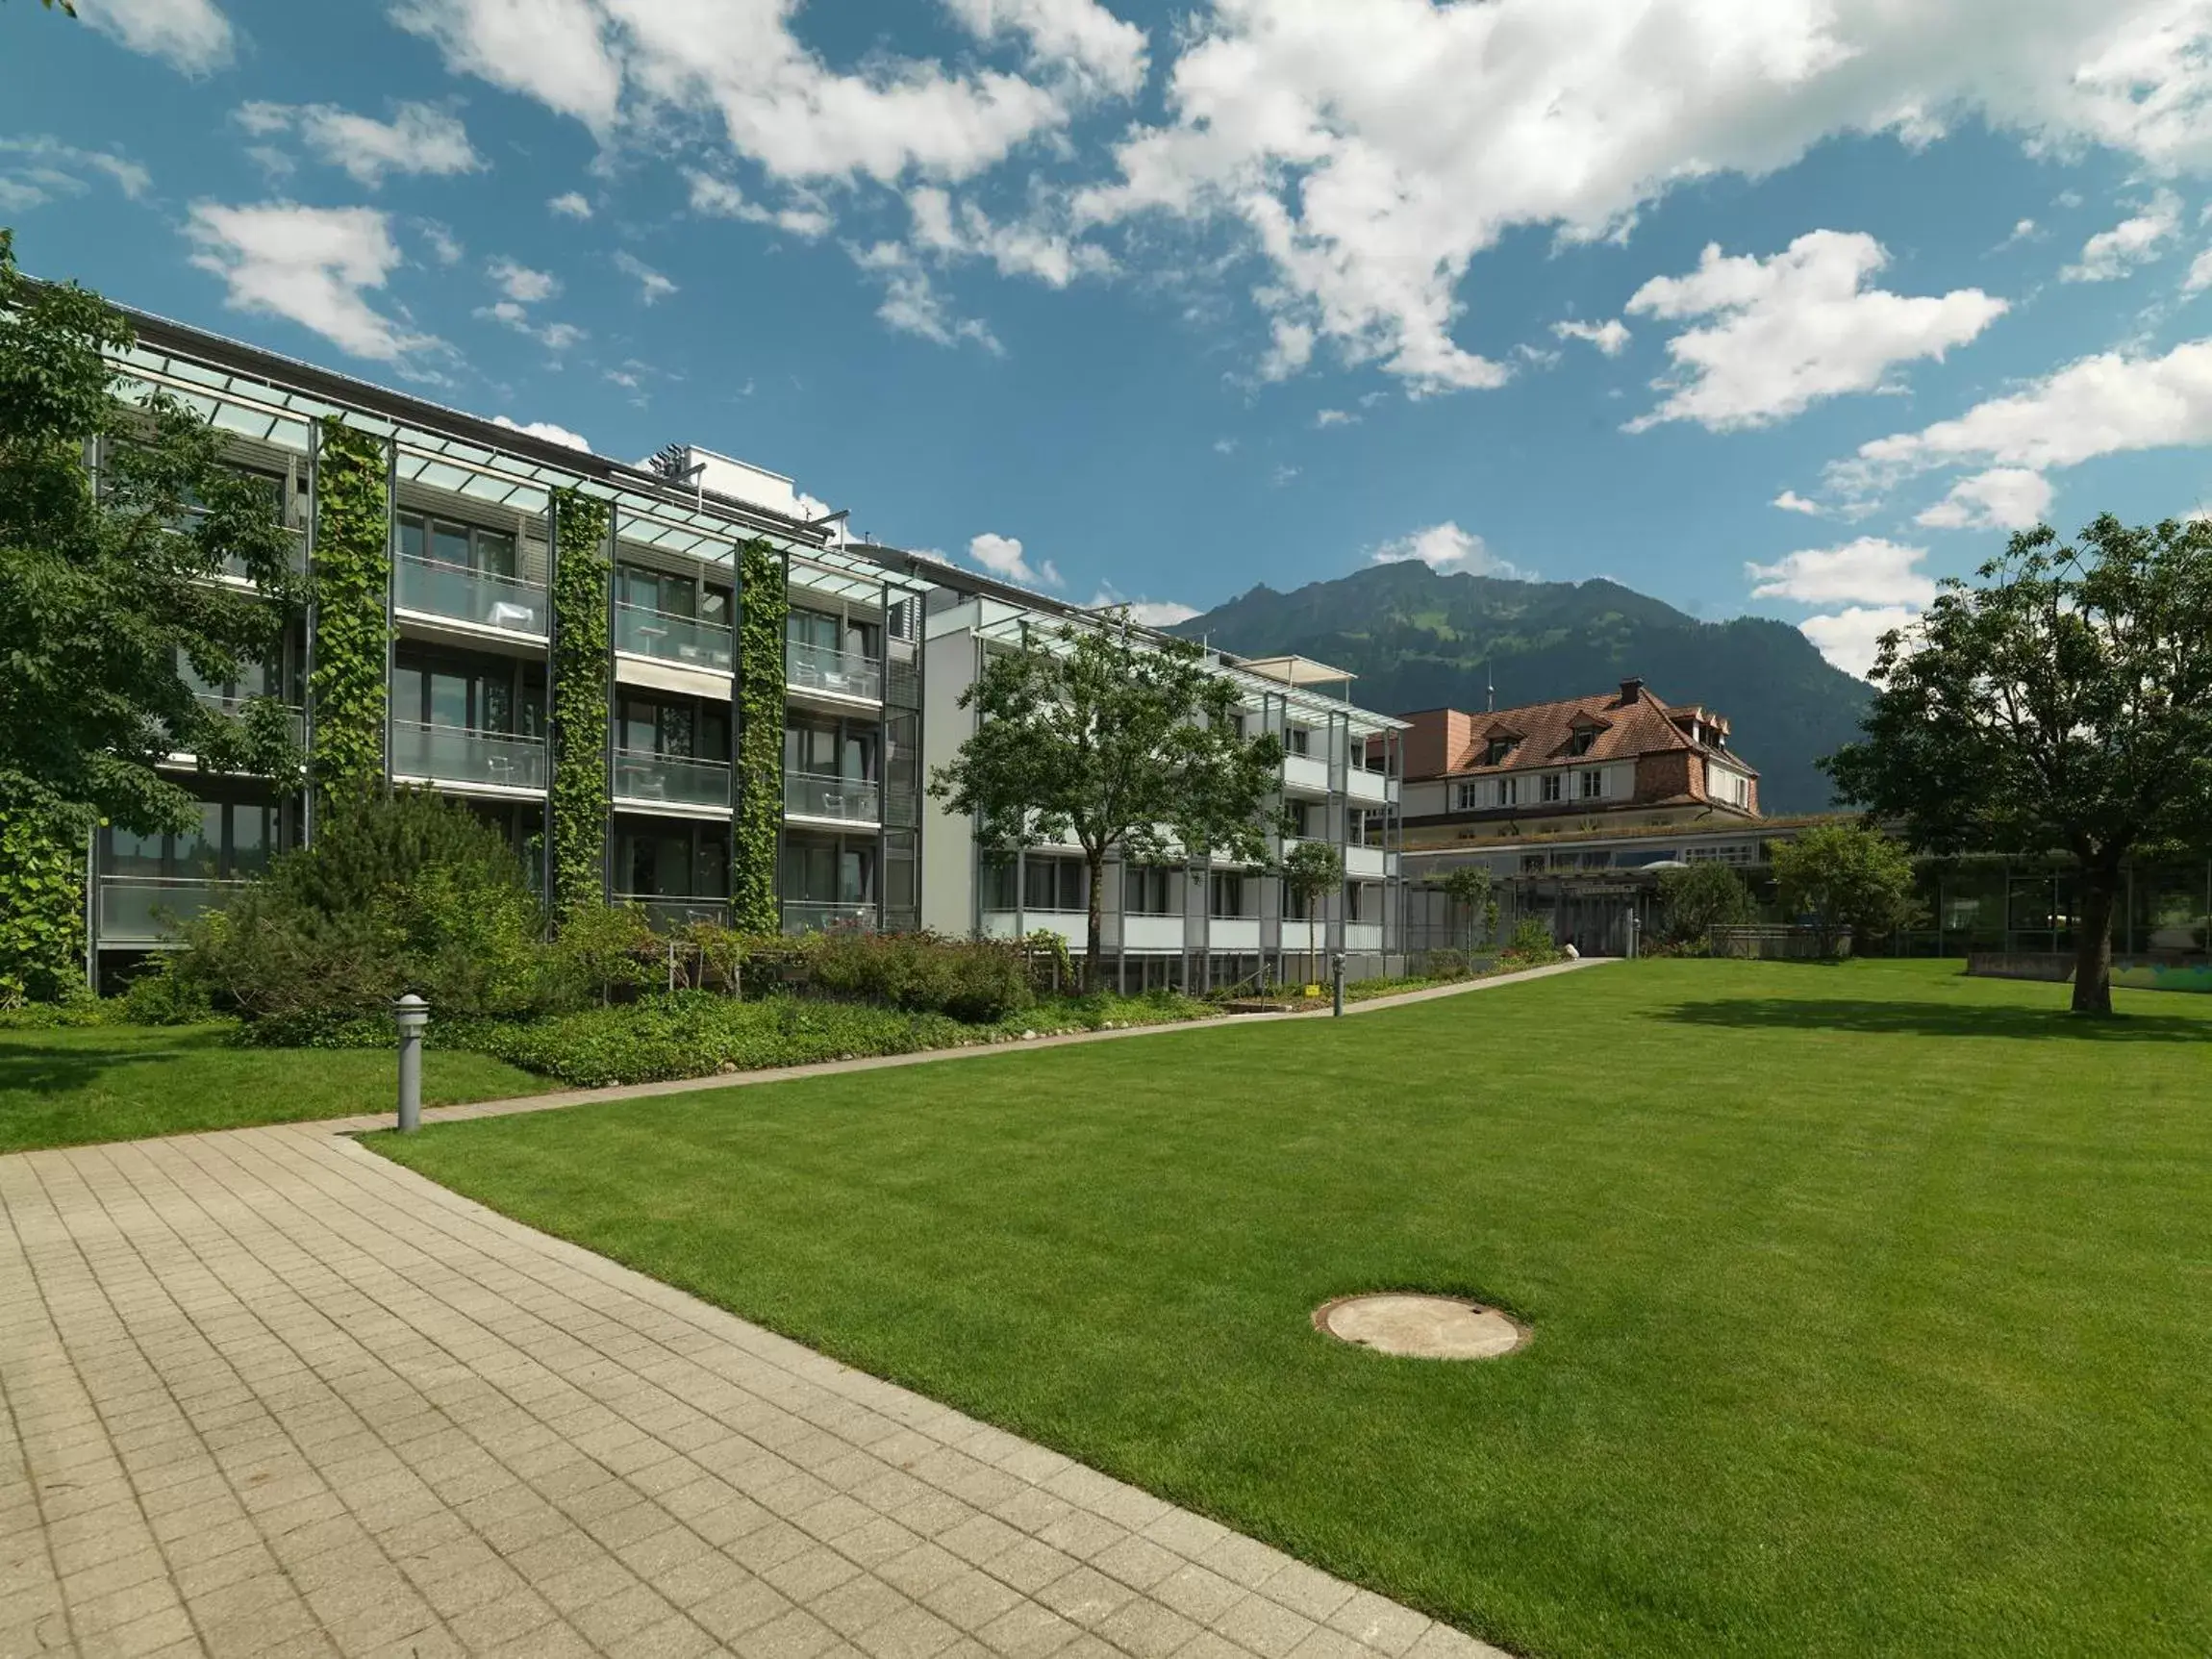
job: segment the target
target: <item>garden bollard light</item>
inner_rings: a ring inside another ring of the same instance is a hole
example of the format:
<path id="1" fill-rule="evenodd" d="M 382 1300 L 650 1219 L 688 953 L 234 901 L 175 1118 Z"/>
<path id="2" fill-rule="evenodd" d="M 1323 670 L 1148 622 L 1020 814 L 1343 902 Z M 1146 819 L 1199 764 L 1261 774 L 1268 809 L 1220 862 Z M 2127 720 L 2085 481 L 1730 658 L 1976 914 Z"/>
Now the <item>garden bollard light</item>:
<path id="1" fill-rule="evenodd" d="M 399 1036 L 398 1087 L 398 1130 L 409 1134 L 418 1129 L 421 1099 L 421 1059 L 423 1033 L 429 1018 L 428 1003 L 413 993 L 402 995 L 393 1006 Z"/>
<path id="2" fill-rule="evenodd" d="M 1342 1017 L 1344 1012 L 1345 981 L 1345 957 L 1342 951 L 1332 953 L 1333 1017 Z"/>

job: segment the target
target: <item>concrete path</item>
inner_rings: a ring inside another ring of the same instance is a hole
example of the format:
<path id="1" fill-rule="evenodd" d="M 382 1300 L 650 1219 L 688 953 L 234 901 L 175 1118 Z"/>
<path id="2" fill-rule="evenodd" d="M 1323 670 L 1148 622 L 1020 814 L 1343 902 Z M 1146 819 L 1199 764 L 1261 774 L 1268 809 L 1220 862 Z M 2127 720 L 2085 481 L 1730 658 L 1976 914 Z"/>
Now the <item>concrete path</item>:
<path id="1" fill-rule="evenodd" d="M 593 1103 L 966 1060 L 1048 1048 L 1290 1020 L 1309 1021 L 1329 1017 L 1328 1013 L 1300 1013 L 1226 1016 L 1171 1023 L 1054 1035 L 1018 1043 L 992 1043 L 608 1087 L 553 1091 L 537 1094 L 422 1110 L 421 1120 L 426 1123 L 548 1110 Z M 1458 996 L 1592 968 L 1615 958 L 1586 958 L 1464 982 L 1443 985 L 1345 1005 L 1347 1017 L 1442 998 Z M 392 1127 L 392 1114 L 327 1120 L 322 1126 L 339 1133 Z"/>
<path id="2" fill-rule="evenodd" d="M 838 1364 L 603 1259 L 502 1219 L 369 1153 L 327 1125 L 296 1125 L 0 1157 L 0 1654 L 142 1655 L 684 1656 L 717 1651 L 772 1659 L 1474 1659 L 1496 1650 L 1058 1455 Z"/>

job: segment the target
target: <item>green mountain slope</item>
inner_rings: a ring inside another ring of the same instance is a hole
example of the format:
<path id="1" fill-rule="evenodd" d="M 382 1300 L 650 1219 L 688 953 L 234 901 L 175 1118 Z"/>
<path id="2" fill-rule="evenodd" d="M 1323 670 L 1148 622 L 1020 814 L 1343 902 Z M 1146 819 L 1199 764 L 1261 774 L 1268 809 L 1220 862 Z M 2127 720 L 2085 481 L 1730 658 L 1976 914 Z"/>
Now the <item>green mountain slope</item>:
<path id="1" fill-rule="evenodd" d="M 1479 711 L 1494 681 L 1498 707 L 1608 691 L 1626 675 L 1641 675 L 1658 694 L 1675 703 L 1701 702 L 1732 720 L 1732 744 L 1761 772 L 1764 809 L 1773 815 L 1827 807 L 1831 792 L 1813 763 L 1854 736 L 1869 688 L 1826 663 L 1798 630 L 1781 622 L 1748 617 L 1707 623 L 1612 582 L 1546 583 L 1435 572 L 1419 562 L 1382 565 L 1282 594 L 1263 585 L 1174 629 L 1244 655 L 1298 652 L 1356 672 L 1355 699 L 1367 708 L 1395 713 L 1446 705 Z"/>

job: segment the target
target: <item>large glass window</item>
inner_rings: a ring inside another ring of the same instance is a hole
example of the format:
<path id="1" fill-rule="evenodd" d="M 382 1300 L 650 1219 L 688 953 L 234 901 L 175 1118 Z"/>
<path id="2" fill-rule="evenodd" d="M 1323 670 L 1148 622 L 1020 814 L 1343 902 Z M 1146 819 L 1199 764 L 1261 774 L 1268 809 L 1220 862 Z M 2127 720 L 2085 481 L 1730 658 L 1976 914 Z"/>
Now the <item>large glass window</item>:
<path id="1" fill-rule="evenodd" d="M 728 710 L 716 705 L 685 701 L 676 703 L 625 694 L 620 701 L 617 746 L 632 752 L 725 762 L 730 758 Z"/>
<path id="2" fill-rule="evenodd" d="M 272 804 L 204 801 L 199 804 L 199 822 L 183 832 L 142 835 L 116 827 L 103 831 L 101 871 L 107 875 L 150 878 L 213 880 L 254 876 L 264 872 L 276 843 L 277 809 Z"/>
<path id="3" fill-rule="evenodd" d="M 401 722 L 528 737 L 543 735 L 542 666 L 533 663 L 477 660 L 405 648 L 394 666 L 391 695 L 391 718 Z"/>
<path id="4" fill-rule="evenodd" d="M 861 844 L 795 838 L 786 843 L 783 865 L 784 898 L 804 903 L 860 906 L 873 902 L 875 887 L 875 849 L 872 843 Z"/>
<path id="5" fill-rule="evenodd" d="M 1161 916 L 1178 914 L 1174 899 L 1174 870 L 1167 867 L 1134 866 L 1125 869 L 1124 878 L 1126 901 L 1124 909 L 1131 915 Z"/>
<path id="6" fill-rule="evenodd" d="M 516 575 L 516 545 L 514 534 L 460 523 L 424 514 L 402 512 L 398 516 L 401 555 L 415 560 L 511 578 Z"/>
<path id="7" fill-rule="evenodd" d="M 1252 893 L 1252 886 L 1242 871 L 1214 871 L 1209 874 L 1209 914 L 1216 918 L 1242 918 L 1253 914 L 1248 907 Z"/>
<path id="8" fill-rule="evenodd" d="M 810 722 L 788 725 L 785 734 L 785 766 L 791 772 L 858 781 L 873 781 L 878 777 L 879 731 L 875 725 L 837 721 L 820 723 Z"/>
<path id="9" fill-rule="evenodd" d="M 1024 876 L 1025 907 L 1034 911 L 1081 913 L 1087 910 L 1087 869 L 1082 862 L 1072 858 L 1032 856 L 1025 862 Z"/>

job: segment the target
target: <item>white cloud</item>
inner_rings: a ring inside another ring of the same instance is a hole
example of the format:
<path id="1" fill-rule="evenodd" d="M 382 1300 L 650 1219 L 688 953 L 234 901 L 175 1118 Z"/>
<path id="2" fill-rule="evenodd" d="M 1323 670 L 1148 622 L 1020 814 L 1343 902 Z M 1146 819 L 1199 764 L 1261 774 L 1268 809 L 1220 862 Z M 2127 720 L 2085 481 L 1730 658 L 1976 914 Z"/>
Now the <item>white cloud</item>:
<path id="1" fill-rule="evenodd" d="M 1134 96 L 1143 87 L 1148 66 L 1144 31 L 1117 17 L 1094 0 L 945 0 L 950 12 L 980 38 L 988 39 L 1001 34 L 1021 34 L 1030 41 L 1034 65 L 1048 72 L 1063 71 L 1123 97 Z"/>
<path id="2" fill-rule="evenodd" d="M 1262 379 L 1276 381 L 1287 379 L 1305 367 L 1312 358 L 1316 338 L 1315 330 L 1311 326 L 1278 316 L 1271 325 L 1271 343 L 1259 367 Z"/>
<path id="3" fill-rule="evenodd" d="M 1718 244 L 1707 245 L 1695 273 L 1647 281 L 1626 303 L 1628 312 L 1667 319 L 1712 317 L 1710 325 L 1685 331 L 1667 342 L 1676 372 L 1659 384 L 1672 390 L 1655 410 L 1626 424 L 1631 433 L 1670 420 L 1690 419 L 1717 432 L 1787 418 L 1826 396 L 1879 390 L 1893 365 L 1922 358 L 1941 359 L 1949 348 L 1971 340 L 2007 309 L 2006 302 L 1972 288 L 1935 296 L 1907 297 L 1864 286 L 1889 255 L 1871 235 L 1820 230 L 1805 234 L 1772 258 L 1723 256 Z"/>
<path id="4" fill-rule="evenodd" d="M 649 306 L 678 291 L 678 286 L 670 279 L 650 267 L 624 249 L 614 256 L 614 262 L 617 269 L 638 283 L 642 303 Z"/>
<path id="5" fill-rule="evenodd" d="M 1480 536 L 1463 530 L 1453 521 L 1445 521 L 1380 544 L 1370 555 L 1372 565 L 1418 561 L 1440 572 L 1460 571 L 1511 578 L 1523 575 L 1514 566 L 1491 553 Z"/>
<path id="6" fill-rule="evenodd" d="M 1109 585 L 1101 585 L 1086 608 L 1093 610 L 1119 609 L 1126 613 L 1130 620 L 1142 626 L 1166 629 L 1202 614 L 1196 608 L 1177 602 L 1127 598 Z"/>
<path id="7" fill-rule="evenodd" d="M 362 184 L 374 189 L 390 174 L 450 176 L 477 170 L 486 165 L 472 146 L 462 121 L 448 111 L 421 103 L 399 103 L 390 123 L 326 104 L 293 106 L 251 101 L 236 111 L 235 118 L 250 133 L 262 137 L 291 131 L 326 163 L 340 167 Z"/>
<path id="8" fill-rule="evenodd" d="M 834 227 L 834 219 L 819 197 L 808 191 L 795 192 L 793 203 L 775 210 L 748 200 L 740 187 L 728 181 L 697 169 L 685 170 L 690 186 L 690 205 L 694 213 L 771 225 L 808 239 L 819 239 Z"/>
<path id="9" fill-rule="evenodd" d="M 1330 408 L 1324 408 L 1318 411 L 1314 419 L 1314 425 L 1317 430 L 1324 430 L 1334 427 L 1357 423 L 1360 417 L 1345 411 Z"/>
<path id="10" fill-rule="evenodd" d="M 1814 616 L 1799 624 L 1801 630 L 1829 663 L 1848 673 L 1864 679 L 1875 663 L 1880 638 L 1889 632 L 1909 629 L 1917 621 L 1920 612 L 1904 605 L 1868 608 L 1854 606 L 1836 614 Z"/>
<path id="11" fill-rule="evenodd" d="M 2047 519 L 2054 489 L 2038 471 L 1999 466 L 1955 482 L 1946 498 L 1918 515 L 1915 522 L 1931 528 L 2025 530 Z"/>
<path id="12" fill-rule="evenodd" d="M 1080 275 L 1103 275 L 1113 269 L 1112 258 L 1102 247 L 1076 241 L 1052 227 L 1039 213 L 1026 219 L 995 224 L 974 201 L 955 202 L 948 192 L 933 185 L 912 189 L 907 198 L 913 224 L 912 246 L 936 255 L 989 258 L 1003 275 L 1027 275 L 1055 288 L 1064 288 Z"/>
<path id="13" fill-rule="evenodd" d="M 233 309 L 288 318 L 316 332 L 355 356 L 397 364 L 442 343 L 374 309 L 364 295 L 382 289 L 401 258 L 385 213 L 367 208 L 319 209 L 282 201 L 239 207 L 202 200 L 191 205 L 187 233 L 197 248 L 191 263 L 225 278 L 228 303 Z"/>
<path id="14" fill-rule="evenodd" d="M 2208 248 L 2196 256 L 2185 277 L 2181 291 L 2186 295 L 2193 295 L 2212 286 L 2212 248 Z"/>
<path id="15" fill-rule="evenodd" d="M 2039 238 L 2037 221 L 2031 217 L 2023 217 L 2017 220 L 2011 232 L 1991 252 L 2002 251 L 2018 244 Z"/>
<path id="16" fill-rule="evenodd" d="M 2042 152 L 2108 145 L 2155 172 L 2212 162 L 2212 11 L 2199 0 L 1963 0 L 1913 5 L 1881 0 L 1508 0 L 1444 5 L 1425 0 L 1219 0 L 1186 26 L 1167 85 L 1165 118 L 1134 129 L 1117 148 L 1118 177 L 1081 198 L 1088 216 L 1102 222 L 1147 213 L 1242 223 L 1271 271 L 1255 295 L 1264 314 L 1310 324 L 1356 361 L 1374 361 L 1423 389 L 1497 382 L 1453 336 L 1469 297 L 1460 291 L 1471 259 L 1517 226 L 1551 227 L 1568 239 L 1612 236 L 1681 183 L 1717 175 L 1768 176 L 1829 137 L 1887 132 L 1923 143 L 1943 126 L 1980 120 Z"/>
<path id="17" fill-rule="evenodd" d="M 433 256 L 442 264 L 451 265 L 459 263 L 465 255 L 465 248 L 448 227 L 438 221 L 425 220 L 420 223 L 421 234 L 431 249 Z"/>
<path id="18" fill-rule="evenodd" d="M 848 246 L 848 254 L 863 270 L 882 283 L 885 293 L 875 314 L 894 332 L 910 334 L 948 347 L 967 339 L 994 355 L 1004 355 L 1005 348 L 983 319 L 958 316 L 911 250 L 897 242 L 879 242 L 867 247 Z"/>
<path id="19" fill-rule="evenodd" d="M 1948 465 L 1975 464 L 2042 473 L 2114 453 L 2212 443 L 2212 337 L 2181 343 L 2160 357 L 2139 357 L 2112 351 L 2081 359 L 2009 395 L 1985 401 L 1961 415 L 1912 433 L 1896 434 L 1862 444 L 1853 458 L 1829 465 L 1830 484 L 1856 497 L 1873 495 L 1904 477 Z"/>
<path id="20" fill-rule="evenodd" d="M 741 5 L 691 0 L 396 0 L 397 20 L 439 44 L 450 67 L 532 97 L 610 138 L 627 122 L 644 131 L 666 126 L 667 115 L 714 120 L 732 149 L 782 182 L 874 181 L 891 185 L 915 172 L 956 181 L 1002 162 L 1018 145 L 1064 126 L 1070 113 L 1067 95 L 1003 71 L 949 73 L 939 63 L 870 55 L 859 72 L 836 72 L 792 35 L 791 0 L 750 0 Z M 974 7 L 1026 34 L 1039 57 L 1074 66 L 1079 47 L 1055 34 L 1063 23 L 1093 38 L 1070 0 L 1020 0 L 996 8 Z"/>
<path id="21" fill-rule="evenodd" d="M 64 196 L 82 195 L 88 189 L 87 174 L 103 176 L 131 200 L 141 200 L 151 186 L 151 176 L 143 166 L 111 151 L 80 149 L 49 135 L 0 138 L 0 211 L 22 212 Z"/>
<path id="22" fill-rule="evenodd" d="M 1061 588 L 1062 577 L 1050 560 L 1034 566 L 1027 560 L 1020 540 L 993 533 L 982 533 L 970 539 L 968 555 L 975 565 L 1005 581 L 1033 587 Z"/>
<path id="23" fill-rule="evenodd" d="M 550 422 L 518 422 L 503 415 L 493 417 L 492 424 L 588 452 L 592 449 L 589 440 L 570 430 Z"/>
<path id="24" fill-rule="evenodd" d="M 2140 214 L 2086 239 L 2078 263 L 2062 268 L 2061 279 L 2067 282 L 2102 282 L 2124 277 L 2140 265 L 2155 260 L 2180 232 L 2181 201 L 2172 190 L 2161 189 Z"/>
<path id="25" fill-rule="evenodd" d="M 1754 583 L 1752 597 L 1787 599 L 1813 605 L 1844 604 L 1925 606 L 1935 595 L 1935 582 L 1916 567 L 1927 557 L 1927 550 L 1874 538 L 1862 538 L 1837 547 L 1792 552 L 1772 565 L 1747 564 L 1746 573 Z"/>
<path id="26" fill-rule="evenodd" d="M 1771 501 L 1772 506 L 1789 512 L 1815 516 L 1822 515 L 1825 510 L 1818 503 L 1797 494 L 1794 490 L 1786 490 Z"/>
<path id="27" fill-rule="evenodd" d="M 508 299 L 522 304 L 534 304 L 555 296 L 560 290 L 560 282 L 552 274 L 530 268 L 506 256 L 498 256 L 488 263 L 487 272 Z"/>
<path id="28" fill-rule="evenodd" d="M 203 74 L 229 63 L 235 52 L 234 31 L 225 14 L 210 0 L 76 0 L 79 15 L 133 51 L 163 59 L 187 74 Z"/>
<path id="29" fill-rule="evenodd" d="M 591 202 L 580 192 L 567 190 L 549 199 L 547 205 L 550 211 L 557 214 L 582 220 L 589 220 L 594 215 Z"/>
<path id="30" fill-rule="evenodd" d="M 1225 456 L 1233 454 L 1239 449 L 1239 440 L 1224 437 L 1215 440 L 1212 447 L 1215 453 Z"/>
<path id="31" fill-rule="evenodd" d="M 540 326 L 532 321 L 526 307 L 511 299 L 503 299 L 479 309 L 473 314 L 479 317 L 497 322 L 538 341 L 555 352 L 565 351 L 587 338 L 587 332 L 577 325 L 559 321 Z"/>
<path id="32" fill-rule="evenodd" d="M 1630 332 L 1619 318 L 1613 318 L 1597 324 L 1569 319 L 1556 322 L 1552 325 L 1552 334 L 1562 339 L 1580 339 L 1596 347 L 1601 354 L 1609 358 L 1620 356 L 1631 338 Z"/>

